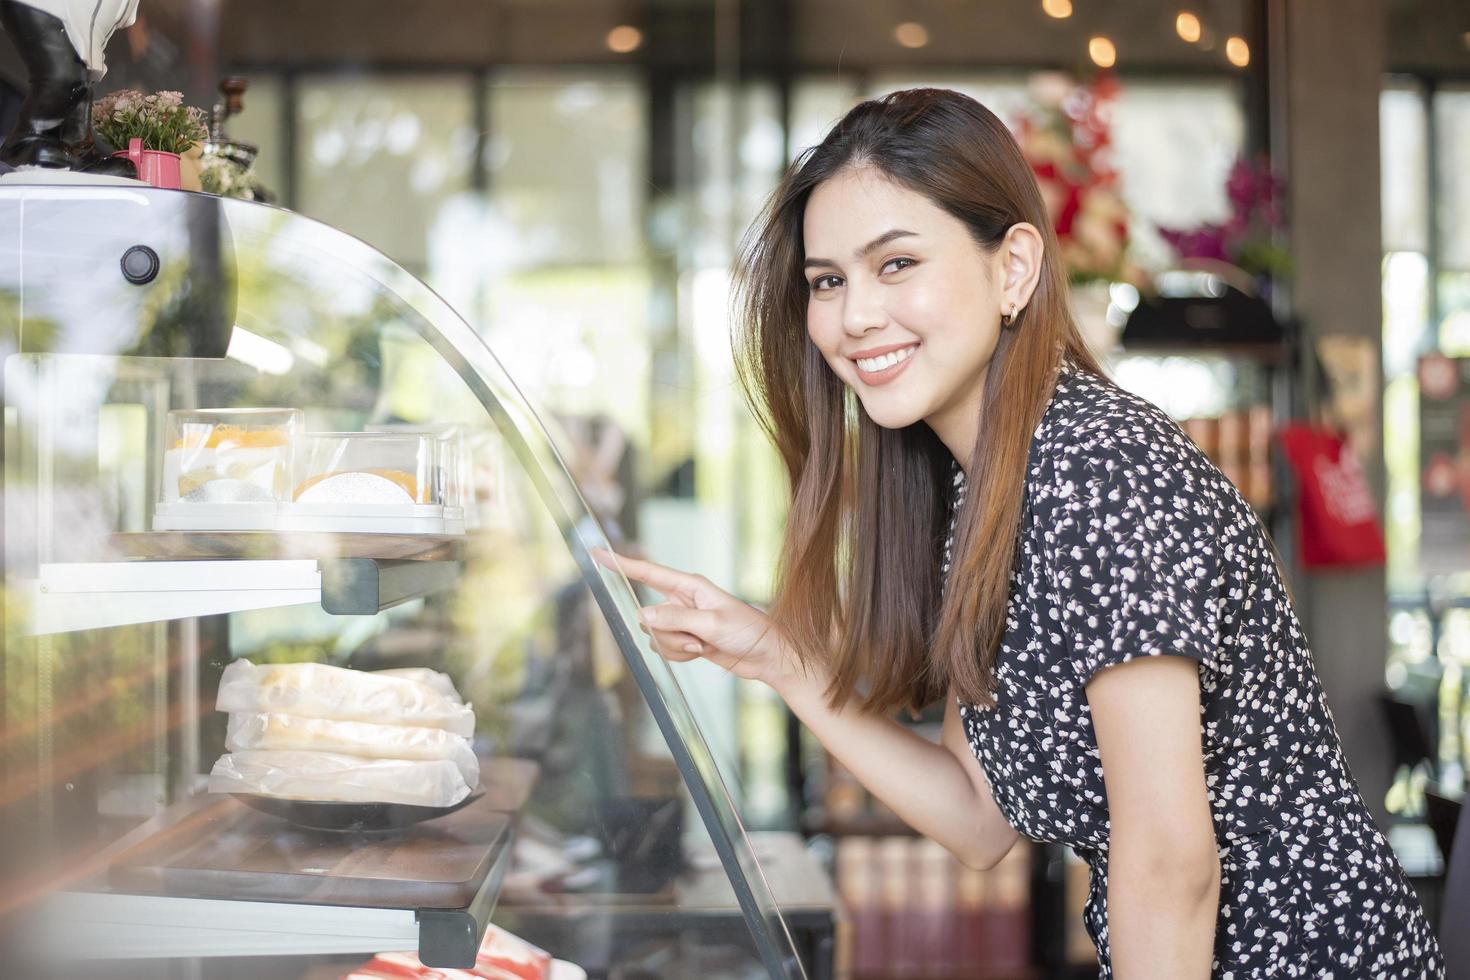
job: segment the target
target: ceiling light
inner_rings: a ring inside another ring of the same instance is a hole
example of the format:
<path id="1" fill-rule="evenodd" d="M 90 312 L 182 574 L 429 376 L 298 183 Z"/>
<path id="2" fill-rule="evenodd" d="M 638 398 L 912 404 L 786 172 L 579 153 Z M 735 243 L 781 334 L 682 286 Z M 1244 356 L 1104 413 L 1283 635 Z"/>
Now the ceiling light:
<path id="1" fill-rule="evenodd" d="M 1237 67 L 1247 67 L 1250 62 L 1249 46 L 1245 40 L 1237 36 L 1232 36 L 1227 40 L 1225 48 L 1227 59 Z"/>
<path id="2" fill-rule="evenodd" d="M 1201 36 L 1201 24 L 1199 19 L 1193 12 L 1183 11 L 1176 16 L 1176 31 L 1181 39 L 1189 43 L 1197 43 Z"/>
<path id="3" fill-rule="evenodd" d="M 606 46 L 615 53 L 624 54 L 635 51 L 641 46 L 643 38 L 641 31 L 635 27 L 628 25 L 619 25 L 610 30 L 606 38 Z"/>
<path id="4" fill-rule="evenodd" d="M 929 42 L 929 33 L 922 23 L 914 22 L 905 22 L 897 25 L 894 30 L 894 36 L 897 42 L 904 47 L 912 49 L 924 48 Z"/>
<path id="5" fill-rule="evenodd" d="M 1112 40 L 1102 36 L 1096 36 L 1090 39 L 1088 47 L 1090 57 L 1097 66 L 1104 68 L 1112 68 L 1116 62 L 1116 50 Z"/>
<path id="6" fill-rule="evenodd" d="M 1064 19 L 1070 17 L 1073 12 L 1072 0 L 1042 0 L 1042 9 L 1048 15 L 1057 19 Z"/>

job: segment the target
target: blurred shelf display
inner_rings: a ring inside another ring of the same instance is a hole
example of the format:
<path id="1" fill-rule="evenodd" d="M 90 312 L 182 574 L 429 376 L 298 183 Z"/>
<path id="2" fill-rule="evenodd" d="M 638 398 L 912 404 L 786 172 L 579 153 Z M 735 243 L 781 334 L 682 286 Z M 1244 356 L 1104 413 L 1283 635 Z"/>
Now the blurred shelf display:
<path id="1" fill-rule="evenodd" d="M 1118 347 L 1104 359 L 1118 384 L 1149 399 L 1169 413 L 1241 493 L 1279 543 L 1291 548 L 1290 486 L 1284 461 L 1274 447 L 1276 430 L 1297 415 L 1298 394 L 1295 375 L 1299 358 L 1292 324 L 1281 322 L 1239 269 L 1212 262 L 1209 267 L 1174 270 L 1159 275 L 1155 295 L 1140 298 L 1132 310 L 1118 313 L 1124 320 Z"/>
<path id="2" fill-rule="evenodd" d="M 791 790 L 794 799 L 804 800 L 801 822 L 804 833 L 832 841 L 834 874 L 850 924 L 849 942 L 838 942 L 854 978 L 910 977 L 925 980 L 1028 978 L 1096 975 L 1096 954 L 1083 926 L 1082 909 L 1088 890 L 1088 867 L 1065 847 L 1020 839 L 998 868 L 983 872 L 963 867 L 939 845 L 919 835 L 884 804 L 869 794 L 849 771 L 817 745 L 814 758 L 793 760 L 793 769 L 810 774 Z M 943 716 L 936 705 L 917 719 L 902 718 L 916 733 L 937 740 Z"/>
<path id="3" fill-rule="evenodd" d="M 671 666 L 648 647 L 628 580 L 592 561 L 591 549 L 612 547 L 532 408 L 478 333 L 420 281 L 355 237 L 261 203 L 132 185 L 36 185 L 15 178 L 0 185 L 0 326 L 9 352 L 4 365 L 5 658 L 0 661 L 3 865 L 9 888 L 0 925 L 42 974 L 73 975 L 167 958 L 240 957 L 231 976 L 368 977 L 386 969 L 472 968 L 504 927 L 542 946 L 536 976 L 617 975 L 831 977 L 838 904 L 801 840 L 751 841 Z M 158 255 L 158 276 L 139 284 L 122 275 L 119 257 L 141 245 Z"/>

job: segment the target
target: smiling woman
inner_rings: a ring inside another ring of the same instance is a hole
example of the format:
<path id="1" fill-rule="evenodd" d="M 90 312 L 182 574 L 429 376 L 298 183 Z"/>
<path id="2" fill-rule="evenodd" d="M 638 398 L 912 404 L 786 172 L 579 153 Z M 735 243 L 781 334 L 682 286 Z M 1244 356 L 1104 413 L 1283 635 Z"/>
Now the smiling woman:
<path id="1" fill-rule="evenodd" d="M 978 103 L 954 93 L 912 89 L 856 109 L 794 167 L 747 239 L 742 265 L 739 367 L 759 419 L 782 453 L 793 491 L 772 616 L 786 630 L 799 654 L 832 659 L 834 700 L 853 697 L 864 682 L 863 705 L 875 710 L 931 704 L 952 685 L 970 702 L 988 702 L 992 658 L 1003 627 L 1027 449 L 1061 362 L 1099 370 L 1071 318 L 1052 225 L 1028 165 L 1004 123 Z M 961 520 L 955 586 L 940 606 L 935 549 L 949 515 L 942 491 L 953 459 L 983 488 Z M 840 608 L 847 627 L 828 651 Z M 851 553 L 850 566 L 838 568 L 838 553 Z"/>
<path id="2" fill-rule="evenodd" d="M 1091 887 L 1084 916 L 1105 977 L 1443 976 L 1444 962 L 1415 894 L 1355 785 L 1268 536 L 1239 492 L 1161 410 L 1104 379 L 1069 315 L 1058 249 L 1037 186 L 1010 133 L 984 106 L 951 91 L 906 90 L 858 106 L 788 172 L 744 249 L 738 354 L 748 398 L 783 456 L 792 492 L 775 600 L 765 614 L 697 577 L 646 562 L 599 556 L 669 597 L 641 614 L 658 650 L 673 660 L 701 658 L 771 686 L 844 767 L 903 819 L 975 867 L 994 866 L 1020 835 L 1067 844 L 1090 863 Z M 887 717 L 895 707 L 920 708 L 942 698 L 947 710 L 938 746 Z"/>

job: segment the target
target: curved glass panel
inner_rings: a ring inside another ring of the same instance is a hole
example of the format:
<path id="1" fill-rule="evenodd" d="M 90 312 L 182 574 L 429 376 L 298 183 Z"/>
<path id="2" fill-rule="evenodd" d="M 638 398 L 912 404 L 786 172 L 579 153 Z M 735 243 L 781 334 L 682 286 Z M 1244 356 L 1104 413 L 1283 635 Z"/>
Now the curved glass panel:
<path id="1" fill-rule="evenodd" d="M 541 421 L 478 334 L 420 281 L 359 240 L 288 211 L 205 195 L 104 186 L 48 187 L 0 185 L 0 325 L 4 331 L 5 592 L 4 725 L 0 745 L 5 880 L 17 883 L 0 914 L 35 912 L 34 956 L 81 956 L 101 965 L 164 955 L 314 955 L 348 968 L 373 951 L 415 948 L 426 962 L 458 967 L 487 916 L 599 975 L 805 976 L 791 938 L 676 676 L 636 626 L 637 600 L 626 579 L 591 562 L 588 549 L 610 545 Z M 439 746 L 459 715 L 373 700 L 339 675 L 270 669 L 304 662 L 357 669 L 429 668 L 443 673 L 473 709 L 472 760 L 418 746 L 411 758 L 485 790 L 466 798 L 412 766 L 383 777 L 408 804 L 462 809 L 385 832 L 360 821 L 413 818 L 372 806 L 347 835 L 320 829 L 344 811 L 261 804 L 274 777 L 309 799 L 342 787 L 313 767 L 326 755 L 399 759 L 403 729 Z M 274 741 L 267 682 L 236 686 L 250 669 L 336 720 L 375 726 L 371 737 L 328 726 Z M 285 748 L 315 753 L 307 758 L 249 754 Z"/>

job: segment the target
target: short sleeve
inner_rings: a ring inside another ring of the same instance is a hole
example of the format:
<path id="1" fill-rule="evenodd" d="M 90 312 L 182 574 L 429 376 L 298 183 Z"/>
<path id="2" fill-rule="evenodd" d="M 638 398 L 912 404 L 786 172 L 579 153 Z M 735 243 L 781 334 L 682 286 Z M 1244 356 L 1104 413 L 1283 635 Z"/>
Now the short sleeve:
<path id="1" fill-rule="evenodd" d="M 1049 555 L 1061 639 L 1080 682 L 1085 685 L 1098 670 L 1138 657 L 1168 654 L 1189 657 L 1205 668 L 1214 668 L 1220 646 L 1221 576 L 1217 471 L 1167 418 L 1147 425 L 1130 424 L 1108 431 L 1081 435 L 1059 454 L 1051 488 Z"/>

